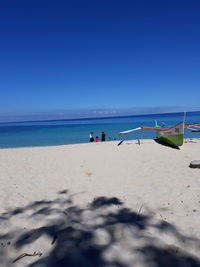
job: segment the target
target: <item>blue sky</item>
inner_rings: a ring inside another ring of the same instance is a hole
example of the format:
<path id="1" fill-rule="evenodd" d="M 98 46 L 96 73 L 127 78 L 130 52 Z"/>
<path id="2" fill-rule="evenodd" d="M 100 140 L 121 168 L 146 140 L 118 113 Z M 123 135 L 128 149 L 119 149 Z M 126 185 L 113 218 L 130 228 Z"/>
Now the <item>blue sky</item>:
<path id="1" fill-rule="evenodd" d="M 75 115 L 80 116 L 89 112 L 99 114 L 103 111 L 111 114 L 123 112 L 127 109 L 131 112 L 152 112 L 169 112 L 187 110 L 200 110 L 200 1 L 196 0 L 162 0 L 126 0 L 86 1 L 48 0 L 0 1 L 0 116 L 10 116 L 14 119 L 18 116 L 38 114 L 42 119 L 43 114 L 61 114 L 59 118 Z"/>

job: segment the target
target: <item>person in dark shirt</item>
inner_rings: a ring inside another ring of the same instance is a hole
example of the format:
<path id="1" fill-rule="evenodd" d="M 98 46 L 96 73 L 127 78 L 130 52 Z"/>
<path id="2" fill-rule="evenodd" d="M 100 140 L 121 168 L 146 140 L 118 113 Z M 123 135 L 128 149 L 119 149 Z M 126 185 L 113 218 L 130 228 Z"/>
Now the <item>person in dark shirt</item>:
<path id="1" fill-rule="evenodd" d="M 106 138 L 106 136 L 104 132 L 102 132 L 101 137 L 101 141 L 104 142 Z"/>

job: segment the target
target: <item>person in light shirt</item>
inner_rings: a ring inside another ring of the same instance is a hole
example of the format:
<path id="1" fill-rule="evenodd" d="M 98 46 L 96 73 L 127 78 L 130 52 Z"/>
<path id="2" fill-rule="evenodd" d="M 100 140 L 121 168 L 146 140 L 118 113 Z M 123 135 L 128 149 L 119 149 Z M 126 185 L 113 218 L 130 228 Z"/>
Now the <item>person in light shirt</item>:
<path id="1" fill-rule="evenodd" d="M 93 132 L 90 132 L 89 136 L 90 140 L 90 142 L 94 142 Z"/>

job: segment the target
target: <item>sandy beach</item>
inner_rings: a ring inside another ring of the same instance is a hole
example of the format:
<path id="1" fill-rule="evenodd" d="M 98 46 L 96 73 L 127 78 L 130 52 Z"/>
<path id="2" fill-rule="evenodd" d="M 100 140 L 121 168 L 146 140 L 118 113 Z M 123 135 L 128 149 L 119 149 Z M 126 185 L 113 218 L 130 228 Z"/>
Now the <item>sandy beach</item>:
<path id="1" fill-rule="evenodd" d="M 0 149 L 0 266 L 153 266 L 200 266 L 200 230 L 199 226 L 200 216 L 200 169 L 189 168 L 190 161 L 200 160 L 200 138 L 186 140 L 183 146 L 179 150 L 158 144 L 152 140 L 142 140 L 139 146 L 136 140 L 125 141 L 119 146 L 117 141 L 101 143 L 84 144 L 44 147 Z M 16 259 L 24 253 L 33 254 L 35 251 L 37 255 Z"/>

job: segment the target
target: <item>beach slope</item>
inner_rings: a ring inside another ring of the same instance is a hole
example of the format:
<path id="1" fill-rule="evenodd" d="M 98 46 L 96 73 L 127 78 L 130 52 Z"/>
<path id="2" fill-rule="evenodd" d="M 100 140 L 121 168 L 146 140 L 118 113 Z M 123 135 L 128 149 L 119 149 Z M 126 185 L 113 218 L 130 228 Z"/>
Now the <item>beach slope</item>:
<path id="1" fill-rule="evenodd" d="M 189 168 L 190 161 L 200 160 L 200 139 L 188 139 L 179 150 L 158 144 L 152 140 L 141 140 L 140 146 L 136 140 L 124 141 L 119 147 L 116 141 L 101 143 L 82 144 L 61 146 L 0 149 L 0 266 L 11 266 L 15 260 L 14 266 L 149 266 L 200 266 L 199 250 L 200 246 L 200 169 Z"/>

